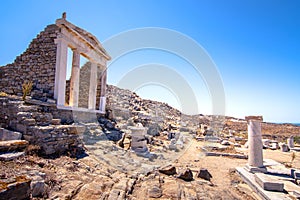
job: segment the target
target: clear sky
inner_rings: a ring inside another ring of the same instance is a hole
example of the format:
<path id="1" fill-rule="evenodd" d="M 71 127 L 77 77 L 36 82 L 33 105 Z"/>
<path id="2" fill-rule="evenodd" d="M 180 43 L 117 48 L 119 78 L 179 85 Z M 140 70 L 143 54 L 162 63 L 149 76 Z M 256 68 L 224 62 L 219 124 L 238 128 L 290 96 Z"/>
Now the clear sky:
<path id="1" fill-rule="evenodd" d="M 100 1 L 79 0 L 73 1 L 54 0 L 32 1 L 7 0 L 1 1 L 0 14 L 1 30 L 0 45 L 0 65 L 11 63 L 15 57 L 24 51 L 30 42 L 46 25 L 54 23 L 56 19 L 61 17 L 61 13 L 66 11 L 68 20 L 94 34 L 100 41 L 104 41 L 116 34 L 130 29 L 148 27 L 160 27 L 175 30 L 192 38 L 206 50 L 216 65 L 222 78 L 226 96 L 226 115 L 244 118 L 245 115 L 264 115 L 264 121 L 283 122 L 300 122 L 300 19 L 300 0 L 248 0 L 243 1 L 237 0 L 220 1 L 214 0 L 156 0 Z M 184 76 L 195 92 L 198 100 L 200 113 L 211 114 L 211 105 L 209 93 L 201 77 L 194 76 L 192 67 L 181 59 L 168 53 L 150 50 L 141 52 L 133 52 L 121 58 L 111 66 L 108 75 L 108 83 L 115 84 L 129 70 L 144 63 L 161 63 L 169 66 Z M 138 93 L 143 97 L 166 101 L 170 104 L 176 106 L 177 99 L 167 90 L 156 85 L 139 88 Z"/>

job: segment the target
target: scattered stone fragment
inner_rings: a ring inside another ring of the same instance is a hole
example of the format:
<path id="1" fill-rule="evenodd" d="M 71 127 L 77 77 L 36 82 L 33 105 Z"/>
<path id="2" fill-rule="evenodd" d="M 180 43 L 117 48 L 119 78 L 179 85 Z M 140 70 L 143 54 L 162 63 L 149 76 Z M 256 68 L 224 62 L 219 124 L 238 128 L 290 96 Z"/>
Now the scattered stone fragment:
<path id="1" fill-rule="evenodd" d="M 11 180 L 3 180 L 3 178 L 0 182 L 0 186 L 4 186 L 5 185 L 6 187 L 1 188 L 0 193 L 0 199 L 29 199 L 30 195 L 30 186 L 31 180 L 28 178 L 24 176 L 19 176 Z"/>
<path id="2" fill-rule="evenodd" d="M 160 198 L 162 195 L 162 191 L 158 186 L 154 186 L 148 189 L 148 196 L 151 198 Z"/>
<path id="3" fill-rule="evenodd" d="M 279 145 L 282 152 L 288 152 L 289 150 L 288 145 L 284 143 L 283 143 L 279 144 Z"/>
<path id="4" fill-rule="evenodd" d="M 47 186 L 44 181 L 45 180 L 41 180 L 37 181 L 32 181 L 31 184 L 31 191 L 32 197 L 43 197 L 43 195 L 45 195 L 47 191 Z"/>
<path id="5" fill-rule="evenodd" d="M 179 178 L 186 181 L 192 181 L 193 179 L 193 175 L 192 171 L 188 168 L 186 168 L 183 172 L 179 174 L 178 178 Z"/>
<path id="6" fill-rule="evenodd" d="M 162 169 L 159 170 L 159 172 L 164 174 L 167 175 L 174 175 L 178 172 L 176 172 L 176 167 L 172 166 L 168 167 L 166 167 Z"/>
<path id="7" fill-rule="evenodd" d="M 200 178 L 210 181 L 212 177 L 212 176 L 208 170 L 204 168 L 200 169 L 197 175 L 198 178 Z"/>
<path id="8" fill-rule="evenodd" d="M 228 140 L 224 140 L 220 143 L 223 145 L 227 145 L 226 146 L 230 145 L 230 142 Z"/>

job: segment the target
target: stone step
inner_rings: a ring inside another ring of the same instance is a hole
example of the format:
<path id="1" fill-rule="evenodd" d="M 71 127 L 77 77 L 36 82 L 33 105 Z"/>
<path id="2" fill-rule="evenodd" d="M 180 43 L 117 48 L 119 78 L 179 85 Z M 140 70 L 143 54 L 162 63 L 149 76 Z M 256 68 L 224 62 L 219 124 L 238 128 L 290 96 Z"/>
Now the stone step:
<path id="1" fill-rule="evenodd" d="M 38 108 L 37 106 L 29 105 L 31 106 L 22 104 L 18 106 L 18 111 L 21 112 L 35 112 L 39 109 Z"/>
<path id="2" fill-rule="evenodd" d="M 10 153 L 6 153 L 0 154 L 0 161 L 9 161 L 14 160 L 25 155 L 25 152 L 8 152 Z"/>
<path id="3" fill-rule="evenodd" d="M 10 152 L 12 151 L 23 150 L 28 146 L 29 142 L 25 140 L 10 140 L 8 141 L 0 141 L 0 152 Z"/>
<path id="4" fill-rule="evenodd" d="M 265 190 L 272 191 L 276 191 L 283 192 L 284 188 L 284 184 L 273 178 L 272 179 L 272 175 L 269 175 L 261 173 L 255 173 L 255 181 Z"/>
<path id="5" fill-rule="evenodd" d="M 22 138 L 22 134 L 18 132 L 12 131 L 6 130 L 8 129 L 0 128 L 0 141 L 16 140 L 20 140 Z"/>

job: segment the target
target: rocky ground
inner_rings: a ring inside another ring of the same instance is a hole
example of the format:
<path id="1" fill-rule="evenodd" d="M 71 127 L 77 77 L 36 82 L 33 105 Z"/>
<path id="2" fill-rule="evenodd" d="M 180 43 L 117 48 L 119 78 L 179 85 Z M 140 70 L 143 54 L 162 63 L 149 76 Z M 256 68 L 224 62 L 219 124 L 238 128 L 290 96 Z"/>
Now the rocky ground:
<path id="1" fill-rule="evenodd" d="M 97 122 L 81 124 L 87 128 L 82 137 L 87 154 L 72 159 L 68 155 L 55 158 L 39 156 L 36 146 L 28 145 L 25 156 L 12 161 L 0 161 L 0 190 L 10 187 L 12 182 L 29 184 L 30 196 L 35 199 L 137 199 L 256 199 L 257 197 L 235 172 L 235 167 L 247 164 L 247 149 L 242 147 L 247 137 L 245 121 L 240 119 L 200 115 L 194 116 L 183 115 L 177 110 L 164 103 L 148 100 L 144 100 L 134 93 L 112 86 L 108 86 L 108 110 L 106 118 L 98 118 Z M 156 156 L 150 158 L 138 156 L 130 149 L 132 138 L 130 128 L 139 125 L 148 128 L 144 139 L 147 144 L 147 149 Z M 285 140 L 287 136 L 300 134 L 300 128 L 289 124 L 280 125 L 263 123 L 263 134 L 269 134 L 274 133 L 271 138 Z M 276 150 L 264 149 L 264 158 L 270 158 L 294 168 L 300 168 L 300 153 L 283 152 Z M 207 151 L 218 153 L 224 156 L 208 156 Z M 13 195 L 20 195 L 25 192 L 21 190 Z M 206 141 L 213 139 L 215 143 Z"/>
<path id="2" fill-rule="evenodd" d="M 77 160 L 65 156 L 54 159 L 46 159 L 35 156 L 26 156 L 15 161 L 5 162 L 1 162 L 0 169 L 0 174 L 1 178 L 8 178 L 17 177 L 26 174 L 32 179 L 34 184 L 39 183 L 35 187 L 35 194 L 36 198 L 62 199 L 149 199 L 153 198 L 168 199 L 252 199 L 250 190 L 237 186 L 242 182 L 231 169 L 237 165 L 245 164 L 245 160 L 235 160 L 227 158 L 214 157 L 199 157 L 200 153 L 195 142 L 184 154 L 173 163 L 169 163 L 176 168 L 176 174 L 169 176 L 154 170 L 146 174 L 133 174 L 122 172 L 103 162 L 93 154 Z M 209 170 L 213 177 L 210 182 L 196 176 L 197 172 L 205 166 Z M 192 170 L 193 175 L 193 179 L 187 181 L 177 178 L 180 172 L 188 168 Z M 218 163 L 223 162 L 222 168 Z"/>
<path id="3" fill-rule="evenodd" d="M 247 159 L 240 159 L 221 157 L 211 157 L 205 156 L 199 147 L 207 144 L 193 140 L 187 150 L 169 165 L 175 167 L 176 171 L 170 173 L 174 175 L 167 175 L 156 170 L 153 170 L 147 173 L 140 173 L 123 172 L 101 160 L 98 156 L 91 153 L 85 157 L 80 159 L 76 159 L 64 156 L 54 159 L 47 159 L 35 156 L 28 155 L 14 161 L 0 162 L 0 179 L 18 177 L 26 174 L 32 181 L 35 197 L 32 199 L 40 199 L 42 198 L 53 199 L 153 199 L 157 198 L 164 199 L 253 199 L 257 198 L 254 194 L 235 172 L 234 168 L 237 166 L 245 166 Z M 290 158 L 289 154 L 278 151 L 274 151 L 264 150 L 265 157 L 274 159 L 281 162 L 289 162 Z M 202 178 L 198 178 L 198 173 L 200 169 L 207 169 L 212 177 L 209 181 Z M 297 154 L 297 158 L 294 162 L 299 168 L 300 160 L 300 154 Z M 192 175 L 188 174 L 182 175 L 187 169 L 191 169 Z M 168 169 L 171 167 L 167 166 L 163 169 Z"/>

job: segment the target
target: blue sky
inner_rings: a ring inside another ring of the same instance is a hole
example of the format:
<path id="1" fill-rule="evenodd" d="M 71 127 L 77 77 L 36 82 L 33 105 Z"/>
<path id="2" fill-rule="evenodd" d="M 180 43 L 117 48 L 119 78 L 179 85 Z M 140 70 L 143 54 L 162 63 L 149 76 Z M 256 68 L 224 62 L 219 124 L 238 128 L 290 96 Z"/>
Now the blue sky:
<path id="1" fill-rule="evenodd" d="M 1 2 L 0 65 L 4 65 L 13 61 L 15 57 L 24 51 L 35 36 L 49 24 L 54 23 L 56 19 L 60 17 L 62 12 L 66 11 L 68 20 L 94 34 L 100 41 L 104 41 L 114 35 L 130 29 L 148 27 L 160 27 L 175 30 L 192 38 L 206 50 L 216 65 L 222 78 L 226 96 L 226 115 L 244 118 L 245 115 L 263 115 L 265 121 L 282 122 L 300 122 L 300 94 L 299 90 L 300 82 L 300 1 L 296 0 L 253 0 L 249 1 L 231 0 L 226 1 L 208 0 L 183 1 L 169 0 L 160 1 L 156 0 L 146 1 L 99 1 L 80 0 L 74 1 L 51 0 L 35 1 L 29 0 L 23 1 L 12 0 Z M 108 82 L 115 85 L 122 75 L 138 65 L 151 62 L 156 63 L 162 63 L 173 68 L 184 76 L 196 93 L 200 113 L 211 114 L 211 105 L 209 93 L 201 77 L 195 76 L 192 67 L 176 56 L 162 52 L 149 50 L 141 52 L 134 52 L 121 58 L 111 66 L 108 76 Z M 144 97 L 168 102 L 176 107 L 176 99 L 168 90 L 151 85 L 137 90 Z"/>

